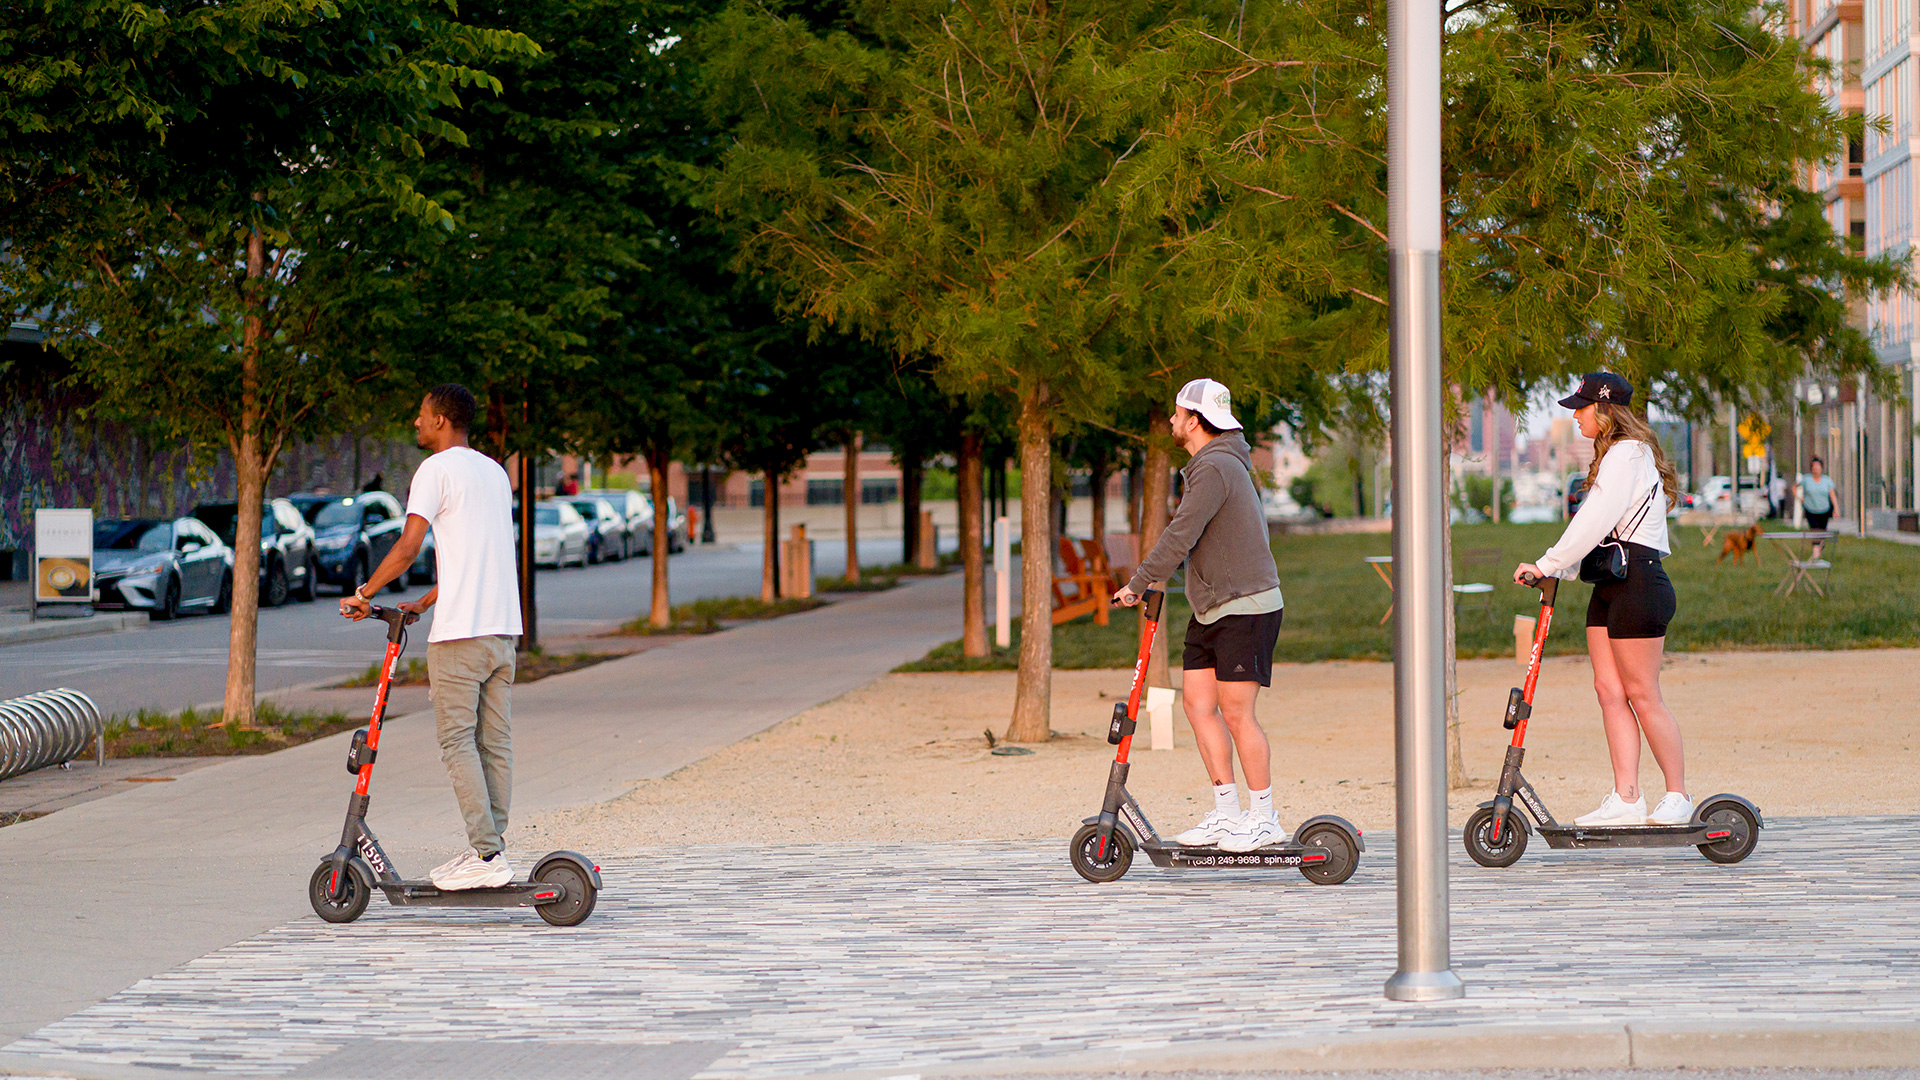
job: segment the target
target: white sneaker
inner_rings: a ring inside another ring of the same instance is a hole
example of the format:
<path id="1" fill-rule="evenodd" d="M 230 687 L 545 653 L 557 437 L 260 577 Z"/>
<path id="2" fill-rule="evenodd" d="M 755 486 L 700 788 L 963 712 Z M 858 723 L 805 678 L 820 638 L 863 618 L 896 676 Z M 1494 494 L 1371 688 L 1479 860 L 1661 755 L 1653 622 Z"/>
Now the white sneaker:
<path id="1" fill-rule="evenodd" d="M 1176 836 L 1174 841 L 1179 845 L 1197 847 L 1214 845 L 1231 834 L 1243 819 L 1239 813 L 1230 815 L 1216 808 L 1204 816 L 1197 825 Z"/>
<path id="2" fill-rule="evenodd" d="M 1630 826 L 1647 824 L 1646 804 L 1643 796 L 1630 803 L 1625 802 L 1616 792 L 1610 791 L 1598 809 L 1575 819 L 1575 824 L 1585 826 Z"/>
<path id="3" fill-rule="evenodd" d="M 497 887 L 510 883 L 513 876 L 511 866 L 503 851 L 490 860 L 485 860 L 469 849 L 460 856 L 437 868 L 429 876 L 434 887 L 447 891 Z"/>
<path id="4" fill-rule="evenodd" d="M 1659 825 L 1676 825 L 1689 823 L 1692 819 L 1695 806 L 1687 795 L 1675 792 L 1668 792 L 1648 816 L 1647 823 Z"/>
<path id="5" fill-rule="evenodd" d="M 1230 834 L 1218 842 L 1218 847 L 1223 851 L 1241 853 L 1250 852 L 1286 839 L 1286 834 L 1282 831 L 1276 817 L 1255 817 L 1250 815 L 1243 818 Z"/>

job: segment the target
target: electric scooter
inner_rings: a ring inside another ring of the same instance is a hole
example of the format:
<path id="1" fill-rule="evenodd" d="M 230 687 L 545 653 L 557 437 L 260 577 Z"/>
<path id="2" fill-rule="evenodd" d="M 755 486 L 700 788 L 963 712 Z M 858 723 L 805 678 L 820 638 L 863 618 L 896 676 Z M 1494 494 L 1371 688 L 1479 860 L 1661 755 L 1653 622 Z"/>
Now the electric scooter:
<path id="1" fill-rule="evenodd" d="M 330 923 L 352 922 L 365 911 L 375 886 L 396 906 L 533 907 L 546 922 L 559 926 L 575 926 L 592 914 L 601 884 L 598 865 L 571 851 L 553 851 L 538 860 L 528 880 L 489 888 L 441 890 L 428 881 L 401 879 L 365 819 L 370 800 L 369 788 L 395 663 L 404 649 L 405 628 L 419 617 L 412 613 L 374 606 L 370 616 L 388 625 L 387 644 L 370 725 L 353 735 L 346 768 L 359 777 L 349 804 L 340 845 L 320 862 L 309 880 L 309 900 L 316 914 Z"/>
<path id="2" fill-rule="evenodd" d="M 1600 849 L 1696 846 L 1703 856 L 1716 863 L 1731 864 L 1743 860 L 1754 850 L 1763 823 L 1757 806 L 1735 794 L 1717 794 L 1698 803 L 1692 820 L 1684 824 L 1589 826 L 1558 822 L 1521 771 L 1527 726 L 1555 602 L 1558 579 L 1528 575 L 1521 580 L 1527 587 L 1540 589 L 1542 603 L 1523 687 L 1511 689 L 1503 726 L 1513 732 L 1494 800 L 1482 803 L 1465 825 L 1464 840 L 1467 852 L 1479 865 L 1498 868 L 1513 865 L 1525 851 L 1530 830 L 1528 819 L 1513 808 L 1516 796 L 1535 822 L 1541 835 L 1553 849 Z"/>
<path id="3" fill-rule="evenodd" d="M 1135 849 L 1144 850 L 1155 865 L 1165 868 L 1296 868 L 1310 881 L 1328 886 L 1346 882 L 1355 872 L 1364 844 L 1360 830 L 1339 816 L 1316 816 L 1300 824 L 1291 839 L 1245 852 L 1227 852 L 1215 846 L 1184 846 L 1161 838 L 1125 786 L 1130 766 L 1128 760 L 1156 629 L 1161 616 L 1164 592 L 1147 589 L 1142 598 L 1141 638 L 1128 701 L 1114 704 L 1107 740 L 1118 748 L 1108 779 L 1101 814 L 1086 819 L 1069 844 L 1072 866 L 1085 880 L 1098 883 L 1115 881 L 1129 870 Z"/>

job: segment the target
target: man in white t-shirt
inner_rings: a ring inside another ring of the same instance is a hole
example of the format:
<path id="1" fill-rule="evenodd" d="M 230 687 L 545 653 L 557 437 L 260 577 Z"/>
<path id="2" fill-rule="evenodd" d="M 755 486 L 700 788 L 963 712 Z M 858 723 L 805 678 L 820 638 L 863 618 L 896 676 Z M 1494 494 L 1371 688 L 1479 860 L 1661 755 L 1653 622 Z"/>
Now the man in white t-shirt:
<path id="1" fill-rule="evenodd" d="M 413 476 L 403 535 L 358 591 L 341 602 L 341 614 L 357 621 L 370 615 L 369 596 L 409 571 L 430 527 L 437 541 L 437 585 L 419 600 L 397 605 L 416 614 L 438 606 L 430 631 L 427 660 L 439 742 L 472 847 L 431 871 L 432 883 L 449 890 L 506 885 L 514 878 L 503 844 L 511 796 L 510 692 L 515 672 L 516 640 L 522 632 L 512 525 L 512 490 L 501 465 L 468 446 L 468 431 L 477 409 L 473 393 L 458 384 L 444 384 L 427 391 L 415 422 L 418 445 L 430 454 Z"/>

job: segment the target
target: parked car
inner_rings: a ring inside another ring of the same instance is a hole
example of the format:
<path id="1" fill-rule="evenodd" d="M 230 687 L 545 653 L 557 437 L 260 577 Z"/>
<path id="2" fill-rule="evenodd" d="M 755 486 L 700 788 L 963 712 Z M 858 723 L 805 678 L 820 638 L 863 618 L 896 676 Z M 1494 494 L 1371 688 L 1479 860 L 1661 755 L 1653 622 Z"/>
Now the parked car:
<path id="1" fill-rule="evenodd" d="M 667 501 L 668 515 L 668 531 L 669 553 L 682 553 L 690 541 L 689 524 L 688 516 L 678 505 L 676 499 L 669 497 Z"/>
<path id="2" fill-rule="evenodd" d="M 343 596 L 356 591 L 397 542 L 404 526 L 404 514 L 396 498 L 384 492 L 376 491 L 350 495 L 294 495 L 287 500 L 300 509 L 316 533 L 315 546 L 321 583 L 338 587 Z M 407 582 L 397 578 L 389 587 L 396 592 L 404 591 Z"/>
<path id="3" fill-rule="evenodd" d="M 147 610 L 154 620 L 169 620 L 190 609 L 221 613 L 231 609 L 233 552 L 209 527 L 191 516 L 174 519 L 100 519 L 94 525 L 94 570 L 99 606 Z"/>
<path id="4" fill-rule="evenodd" d="M 588 561 L 592 563 L 627 559 L 631 552 L 632 541 L 626 520 L 614 507 L 612 503 L 603 497 L 576 497 L 568 500 L 588 525 Z"/>
<path id="5" fill-rule="evenodd" d="M 587 564 L 589 525 L 569 501 L 543 501 L 535 504 L 535 522 L 534 561 L 536 565 L 562 567 L 572 561 L 583 567 Z"/>
<path id="6" fill-rule="evenodd" d="M 652 500 L 643 492 L 630 489 L 591 489 L 577 495 L 605 498 L 625 518 L 630 554 L 651 555 L 654 510 Z"/>
<path id="7" fill-rule="evenodd" d="M 287 499 L 273 499 L 264 504 L 260 532 L 259 604 L 264 607 L 278 607 L 291 597 L 310 602 L 315 598 L 318 574 L 314 545 L 315 533 L 302 514 Z M 235 547 L 238 503 L 233 502 L 201 503 L 194 509 L 193 516 L 209 527 L 230 547 Z"/>
<path id="8" fill-rule="evenodd" d="M 1585 470 L 1569 474 L 1565 487 L 1566 515 L 1569 520 L 1576 514 L 1585 497 L 1585 485 L 1586 475 Z"/>

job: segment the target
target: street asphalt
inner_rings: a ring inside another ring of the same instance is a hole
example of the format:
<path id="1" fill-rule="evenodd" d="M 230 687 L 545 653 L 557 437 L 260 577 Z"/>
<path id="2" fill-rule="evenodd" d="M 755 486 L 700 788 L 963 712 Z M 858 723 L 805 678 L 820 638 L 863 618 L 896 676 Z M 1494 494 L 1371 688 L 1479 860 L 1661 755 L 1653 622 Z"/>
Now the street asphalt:
<path id="1" fill-rule="evenodd" d="M 172 710 L 221 700 L 228 660 L 229 619 L 202 614 L 110 633 L 0 647 L 0 700 L 62 686 L 87 692 L 105 713 L 126 713 L 144 707 Z M 260 612 L 256 683 L 261 693 L 357 674 L 379 658 L 379 638 L 339 617 L 337 590 L 324 589 L 314 603 L 293 602 Z M 625 562 L 538 572 L 536 576 L 540 630 L 548 637 L 601 632 L 646 613 L 651 586 L 652 559 L 636 558 Z M 762 547 L 757 544 L 694 546 L 670 559 L 670 589 L 675 605 L 709 597 L 758 595 Z M 899 561 L 900 541 L 877 538 L 860 542 L 862 564 L 881 565 Z M 837 573 L 846 560 L 843 541 L 815 541 L 815 566 L 820 573 Z M 401 594 L 382 594 L 396 601 L 425 592 L 419 585 Z"/>

